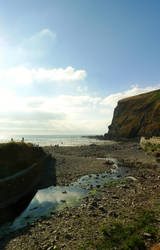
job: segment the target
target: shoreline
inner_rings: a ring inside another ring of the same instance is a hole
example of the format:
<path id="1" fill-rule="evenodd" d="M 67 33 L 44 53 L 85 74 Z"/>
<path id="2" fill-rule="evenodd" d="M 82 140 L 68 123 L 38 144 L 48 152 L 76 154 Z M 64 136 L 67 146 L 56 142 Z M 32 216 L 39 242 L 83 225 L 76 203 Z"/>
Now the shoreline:
<path id="1" fill-rule="evenodd" d="M 15 249 L 26 249 L 26 241 L 30 249 L 80 249 L 79 247 L 83 242 L 92 241 L 103 238 L 100 229 L 102 224 L 107 224 L 120 219 L 126 224 L 132 218 L 137 215 L 138 211 L 146 207 L 155 210 L 155 204 L 160 204 L 159 194 L 160 190 L 159 182 L 160 174 L 159 166 L 154 157 L 145 153 L 140 147 L 138 143 L 124 142 L 117 142 L 111 145 L 103 144 L 98 145 L 92 144 L 87 146 L 65 147 L 45 147 L 46 151 L 52 154 L 55 159 L 54 165 L 50 169 L 50 178 L 54 173 L 56 176 L 56 185 L 67 186 L 73 181 L 86 174 L 101 173 L 110 168 L 106 161 L 99 161 L 95 158 L 107 158 L 111 157 L 122 161 L 123 166 L 130 167 L 132 177 L 130 181 L 113 183 L 107 186 L 102 186 L 91 191 L 90 195 L 84 199 L 80 206 L 71 208 L 67 208 L 55 215 L 54 212 L 50 218 L 43 218 L 24 229 L 11 234 L 5 238 L 0 240 L 0 248 L 8 250 Z M 151 237 L 147 237 L 145 242 L 147 246 L 151 246 L 155 240 Z M 85 248 L 88 249 L 95 249 L 93 248 Z"/>
<path id="2" fill-rule="evenodd" d="M 105 142 L 90 143 L 89 145 L 67 146 L 56 147 L 52 146 L 45 147 L 46 152 L 52 155 L 56 160 L 56 179 L 58 185 L 67 185 L 71 182 L 84 175 L 88 174 L 97 173 L 103 173 L 106 169 L 106 164 L 103 162 L 97 162 L 95 158 L 115 158 L 123 162 L 124 166 L 132 165 L 137 166 L 141 164 L 146 165 L 150 163 L 153 165 L 157 165 L 156 158 L 150 155 L 143 151 L 139 144 L 134 142 L 115 142 L 111 141 L 111 143 Z"/>

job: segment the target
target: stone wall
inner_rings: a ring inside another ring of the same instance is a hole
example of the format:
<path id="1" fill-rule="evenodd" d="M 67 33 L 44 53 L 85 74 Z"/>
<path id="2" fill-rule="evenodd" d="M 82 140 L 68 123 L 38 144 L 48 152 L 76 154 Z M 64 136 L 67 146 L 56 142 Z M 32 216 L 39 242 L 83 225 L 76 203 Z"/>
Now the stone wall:
<path id="1" fill-rule="evenodd" d="M 142 137 L 141 137 L 140 141 L 140 145 L 144 150 L 145 144 L 149 142 L 149 143 L 157 145 L 158 144 L 160 144 L 160 137 L 157 137 L 153 136 L 153 137 L 146 139 L 148 138 Z"/>
<path id="2" fill-rule="evenodd" d="M 26 169 L 19 172 L 14 175 L 10 176 L 6 178 L 0 179 L 0 208 L 3 208 L 17 202 L 22 198 L 28 194 L 36 189 L 36 187 L 41 177 L 41 172 L 42 172 L 50 157 L 51 156 L 45 156 L 38 162 L 34 164 Z"/>

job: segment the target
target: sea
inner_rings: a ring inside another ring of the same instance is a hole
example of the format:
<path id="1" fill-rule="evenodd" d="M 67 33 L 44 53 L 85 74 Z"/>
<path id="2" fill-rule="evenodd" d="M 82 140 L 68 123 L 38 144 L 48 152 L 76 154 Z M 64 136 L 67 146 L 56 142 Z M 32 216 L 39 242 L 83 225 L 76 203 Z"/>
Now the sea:
<path id="1" fill-rule="evenodd" d="M 21 134 L 23 135 L 14 135 L 0 136 L 0 143 L 8 142 L 12 140 L 11 139 L 18 142 L 22 140 L 23 137 L 25 142 L 27 143 L 30 142 L 36 145 L 43 146 L 53 146 L 57 145 L 62 146 L 70 146 L 87 145 L 92 143 L 103 142 L 103 140 L 99 140 L 95 138 L 89 138 L 85 135 L 86 136 L 80 135 L 25 135 Z M 105 141 L 106 143 L 106 140 Z"/>

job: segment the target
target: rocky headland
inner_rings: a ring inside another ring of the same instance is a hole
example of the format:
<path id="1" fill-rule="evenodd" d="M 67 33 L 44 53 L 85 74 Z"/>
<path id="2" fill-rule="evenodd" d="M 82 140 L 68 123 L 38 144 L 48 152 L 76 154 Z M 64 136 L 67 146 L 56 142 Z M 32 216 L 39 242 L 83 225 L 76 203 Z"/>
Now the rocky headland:
<path id="1" fill-rule="evenodd" d="M 106 139 L 132 139 L 139 138 L 142 136 L 148 137 L 155 136 L 160 136 L 160 90 L 154 91 L 123 99 L 119 101 L 117 107 L 115 108 L 113 117 L 111 125 L 109 126 L 109 130 L 107 134 L 105 134 Z"/>

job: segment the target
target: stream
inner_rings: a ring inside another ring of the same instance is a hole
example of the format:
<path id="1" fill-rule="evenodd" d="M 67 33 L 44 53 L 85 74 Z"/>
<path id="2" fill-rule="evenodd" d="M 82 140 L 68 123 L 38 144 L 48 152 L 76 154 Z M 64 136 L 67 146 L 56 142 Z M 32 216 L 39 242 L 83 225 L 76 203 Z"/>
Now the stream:
<path id="1" fill-rule="evenodd" d="M 27 208 L 12 222 L 6 224 L 1 227 L 0 237 L 3 235 L 25 227 L 34 222 L 40 219 L 51 216 L 52 214 L 65 208 L 66 207 L 76 206 L 80 204 L 83 198 L 87 196 L 89 192 L 93 189 L 97 189 L 101 186 L 110 181 L 115 181 L 124 178 L 128 175 L 129 171 L 126 167 L 118 166 L 118 162 L 116 159 L 108 158 L 100 158 L 96 160 L 107 160 L 111 162 L 112 166 L 111 170 L 109 171 L 106 170 L 103 174 L 92 174 L 83 176 L 76 181 L 71 183 L 70 186 L 55 186 L 57 187 L 51 186 L 51 187 L 39 190 L 31 201 Z"/>

